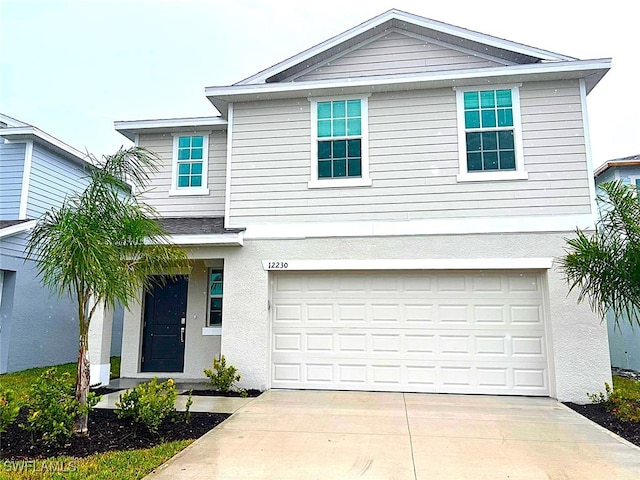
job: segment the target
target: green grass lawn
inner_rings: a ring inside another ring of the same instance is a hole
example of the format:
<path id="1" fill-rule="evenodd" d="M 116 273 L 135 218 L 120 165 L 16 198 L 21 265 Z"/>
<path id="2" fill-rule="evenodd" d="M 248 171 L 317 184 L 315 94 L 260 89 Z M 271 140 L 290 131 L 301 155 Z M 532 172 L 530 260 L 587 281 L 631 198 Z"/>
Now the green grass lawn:
<path id="1" fill-rule="evenodd" d="M 24 480 L 28 479 L 65 480 L 73 480 L 90 479 L 94 480 L 129 479 L 141 479 L 170 458 L 194 441 L 192 439 L 167 443 L 150 449 L 126 451 L 117 451 L 93 455 L 80 459 L 68 457 L 58 457 L 32 462 L 6 462 L 0 463 L 0 479 L 11 479 Z"/>
<path id="2" fill-rule="evenodd" d="M 51 367 L 39 367 L 17 372 L 0 375 L 0 387 L 13 390 L 22 401 L 26 401 L 28 392 L 31 386 L 39 376 Z M 74 379 L 76 375 L 77 363 L 68 363 L 55 366 L 59 373 L 68 372 Z M 111 365 L 110 378 L 119 378 L 120 374 L 120 357 L 111 357 L 110 361 Z"/>
<path id="3" fill-rule="evenodd" d="M 170 442 L 150 449 L 127 451 L 117 451 L 92 455 L 84 458 L 78 459 L 70 457 L 57 457 L 34 461 L 0 462 L 0 479 L 16 479 L 20 480 L 37 478 L 49 480 L 58 479 L 70 480 L 91 479 L 99 480 L 118 479 L 138 479 L 142 478 L 163 463 L 190 444 L 192 440 Z M 11 389 L 25 402 L 31 384 L 45 371 L 51 367 L 42 367 L 6 374 L 0 375 L 0 387 Z M 120 373 L 120 357 L 111 357 L 111 378 L 118 378 Z M 59 372 L 67 372 L 75 377 L 76 371 L 76 363 L 56 365 Z"/>

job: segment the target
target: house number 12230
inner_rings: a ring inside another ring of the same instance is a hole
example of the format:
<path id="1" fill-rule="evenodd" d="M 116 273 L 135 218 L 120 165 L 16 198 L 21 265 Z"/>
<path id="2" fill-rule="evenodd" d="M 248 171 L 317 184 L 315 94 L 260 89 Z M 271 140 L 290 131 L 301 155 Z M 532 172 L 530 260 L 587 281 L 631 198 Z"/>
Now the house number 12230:
<path id="1" fill-rule="evenodd" d="M 283 262 L 278 261 L 274 262 L 269 262 L 268 264 L 268 268 L 271 269 L 286 269 L 288 268 L 288 264 L 287 262 Z"/>

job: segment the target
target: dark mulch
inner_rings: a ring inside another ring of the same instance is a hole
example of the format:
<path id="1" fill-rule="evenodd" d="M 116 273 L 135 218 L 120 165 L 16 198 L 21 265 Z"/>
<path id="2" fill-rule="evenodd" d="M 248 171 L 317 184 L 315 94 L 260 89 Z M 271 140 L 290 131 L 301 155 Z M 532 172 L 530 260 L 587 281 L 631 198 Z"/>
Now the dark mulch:
<path id="1" fill-rule="evenodd" d="M 565 405 L 598 424 L 624 438 L 630 442 L 640 446 L 640 423 L 623 422 L 617 419 L 600 404 L 594 404 L 580 405 L 567 402 Z"/>
<path id="2" fill-rule="evenodd" d="M 62 446 L 51 446 L 39 441 L 32 443 L 29 433 L 19 427 L 19 423 L 26 423 L 26 410 L 22 409 L 17 419 L 0 438 L 0 458 L 4 460 L 9 459 L 33 459 L 64 455 L 76 457 L 83 457 L 97 453 L 119 450 L 128 450 L 150 448 L 170 441 L 194 439 L 198 438 L 229 417 L 229 414 L 199 413 L 193 412 L 189 423 L 167 421 L 162 424 L 157 435 L 153 435 L 143 427 L 135 428 L 131 421 L 118 419 L 112 410 L 95 409 L 89 414 L 89 438 L 73 438 Z"/>
<path id="3" fill-rule="evenodd" d="M 227 392 L 221 392 L 216 390 L 206 389 L 200 390 L 192 390 L 191 392 L 187 391 L 180 394 L 181 395 L 189 395 L 190 392 L 192 396 L 211 396 L 234 397 L 243 397 L 243 393 L 233 391 Z M 246 397 L 254 398 L 259 396 L 263 392 L 259 390 L 250 389 L 246 391 Z"/>

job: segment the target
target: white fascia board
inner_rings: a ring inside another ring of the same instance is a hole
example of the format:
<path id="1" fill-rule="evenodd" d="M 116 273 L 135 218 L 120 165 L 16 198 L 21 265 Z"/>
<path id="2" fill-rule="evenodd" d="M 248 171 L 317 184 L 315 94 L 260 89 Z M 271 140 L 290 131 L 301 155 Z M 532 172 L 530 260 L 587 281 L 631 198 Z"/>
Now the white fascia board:
<path id="1" fill-rule="evenodd" d="M 539 258 L 474 258 L 466 259 L 462 258 L 450 259 L 379 259 L 357 260 L 345 259 L 301 260 L 281 258 L 270 260 L 263 260 L 262 264 L 264 271 L 310 271 L 371 270 L 544 270 L 551 269 L 553 265 L 553 258 L 547 257 Z"/>
<path id="2" fill-rule="evenodd" d="M 227 146 L 226 157 L 225 192 L 225 211 L 223 224 L 226 228 L 230 221 L 231 201 L 231 189 L 232 167 L 233 143 L 233 120 L 234 110 L 233 103 L 229 103 L 228 106 L 227 116 L 229 124 L 229 128 L 227 130 Z"/>
<path id="3" fill-rule="evenodd" d="M 23 168 L 23 176 L 21 186 L 21 190 L 19 212 L 18 219 L 23 220 L 27 219 L 28 202 L 30 191 L 30 183 L 33 158 L 33 141 L 31 140 L 26 141 Z"/>
<path id="4" fill-rule="evenodd" d="M 65 143 L 33 126 L 28 126 L 24 127 L 19 127 L 0 129 L 0 136 L 10 141 L 21 141 L 30 140 L 42 144 L 52 150 L 66 158 L 79 164 L 84 164 L 93 165 L 88 154 L 80 151 L 72 147 Z"/>
<path id="5" fill-rule="evenodd" d="M 332 90 L 349 91 L 350 93 L 374 91 L 383 91 L 382 87 L 398 86 L 408 88 L 428 88 L 461 85 L 474 85 L 474 81 L 489 84 L 493 81 L 513 82 L 542 81 L 555 75 L 564 75 L 568 78 L 583 78 L 598 72 L 604 74 L 611 68 L 611 58 L 599 59 L 493 67 L 398 75 L 386 75 L 356 78 L 317 81 L 289 82 L 249 85 L 217 86 L 205 88 L 205 95 L 215 104 L 214 99 L 228 102 L 260 100 L 269 95 L 280 98 L 302 94 L 316 96 L 329 95 Z"/>
<path id="6" fill-rule="evenodd" d="M 25 231 L 29 230 L 35 227 L 38 221 L 34 220 L 29 220 L 31 221 L 24 222 L 14 225 L 0 229 L 0 238 L 7 237 Z"/>
<path id="7" fill-rule="evenodd" d="M 168 236 L 168 240 L 172 243 L 183 246 L 193 245 L 206 246 L 218 245 L 221 246 L 243 246 L 243 233 L 233 233 L 231 234 L 208 234 L 200 235 L 196 234 L 172 235 Z"/>
<path id="8" fill-rule="evenodd" d="M 114 129 L 131 140 L 135 142 L 135 137 L 141 133 L 150 133 L 160 131 L 174 131 L 186 128 L 191 128 L 208 127 L 211 129 L 224 129 L 227 125 L 227 121 L 221 117 L 184 117 L 186 118 L 157 119 L 126 121 L 114 121 Z"/>
<path id="9" fill-rule="evenodd" d="M 236 85 L 243 85 L 264 83 L 267 79 L 338 45 L 343 42 L 359 35 L 370 29 L 375 28 L 391 20 L 411 23 L 424 28 L 459 37 L 471 41 L 483 44 L 548 61 L 576 60 L 575 58 L 528 46 L 455 26 L 398 10 L 392 9 L 355 27 L 333 37 L 321 43 L 236 83 Z"/>
<path id="10" fill-rule="evenodd" d="M 244 239 L 294 239 L 317 238 L 364 237 L 451 235 L 511 233 L 571 232 L 578 228 L 585 230 L 594 229 L 594 216 L 589 213 L 579 215 L 567 215 L 496 217 L 456 218 L 401 221 L 325 222 L 281 223 L 247 225 L 244 234 Z"/>
<path id="11" fill-rule="evenodd" d="M 0 122 L 1 122 L 7 125 L 7 128 L 18 127 L 24 127 L 31 126 L 14 118 L 4 114 L 0 113 Z"/>
<path id="12" fill-rule="evenodd" d="M 430 19 L 409 13 L 395 10 L 402 16 L 401 20 L 413 23 L 426 28 L 479 43 L 528 56 L 535 57 L 547 61 L 576 60 L 576 58 L 537 48 L 500 38 Z"/>
<path id="13" fill-rule="evenodd" d="M 595 183 L 595 179 L 593 171 L 593 161 L 591 147 L 591 143 L 587 104 L 587 93 L 584 79 L 580 79 L 579 86 L 580 86 L 581 106 L 583 121 L 583 131 L 585 143 L 585 149 L 587 164 L 589 193 L 591 200 L 591 212 L 594 218 L 594 224 L 596 221 L 597 213 L 598 211 L 596 202 Z"/>

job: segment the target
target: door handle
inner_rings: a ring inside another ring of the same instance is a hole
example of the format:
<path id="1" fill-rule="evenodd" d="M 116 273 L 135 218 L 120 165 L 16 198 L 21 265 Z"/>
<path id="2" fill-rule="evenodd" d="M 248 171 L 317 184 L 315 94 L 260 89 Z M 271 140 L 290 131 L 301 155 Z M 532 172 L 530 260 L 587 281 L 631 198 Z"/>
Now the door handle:
<path id="1" fill-rule="evenodd" d="M 181 343 L 184 343 L 185 341 L 185 327 L 181 327 L 180 330 L 180 339 Z"/>

